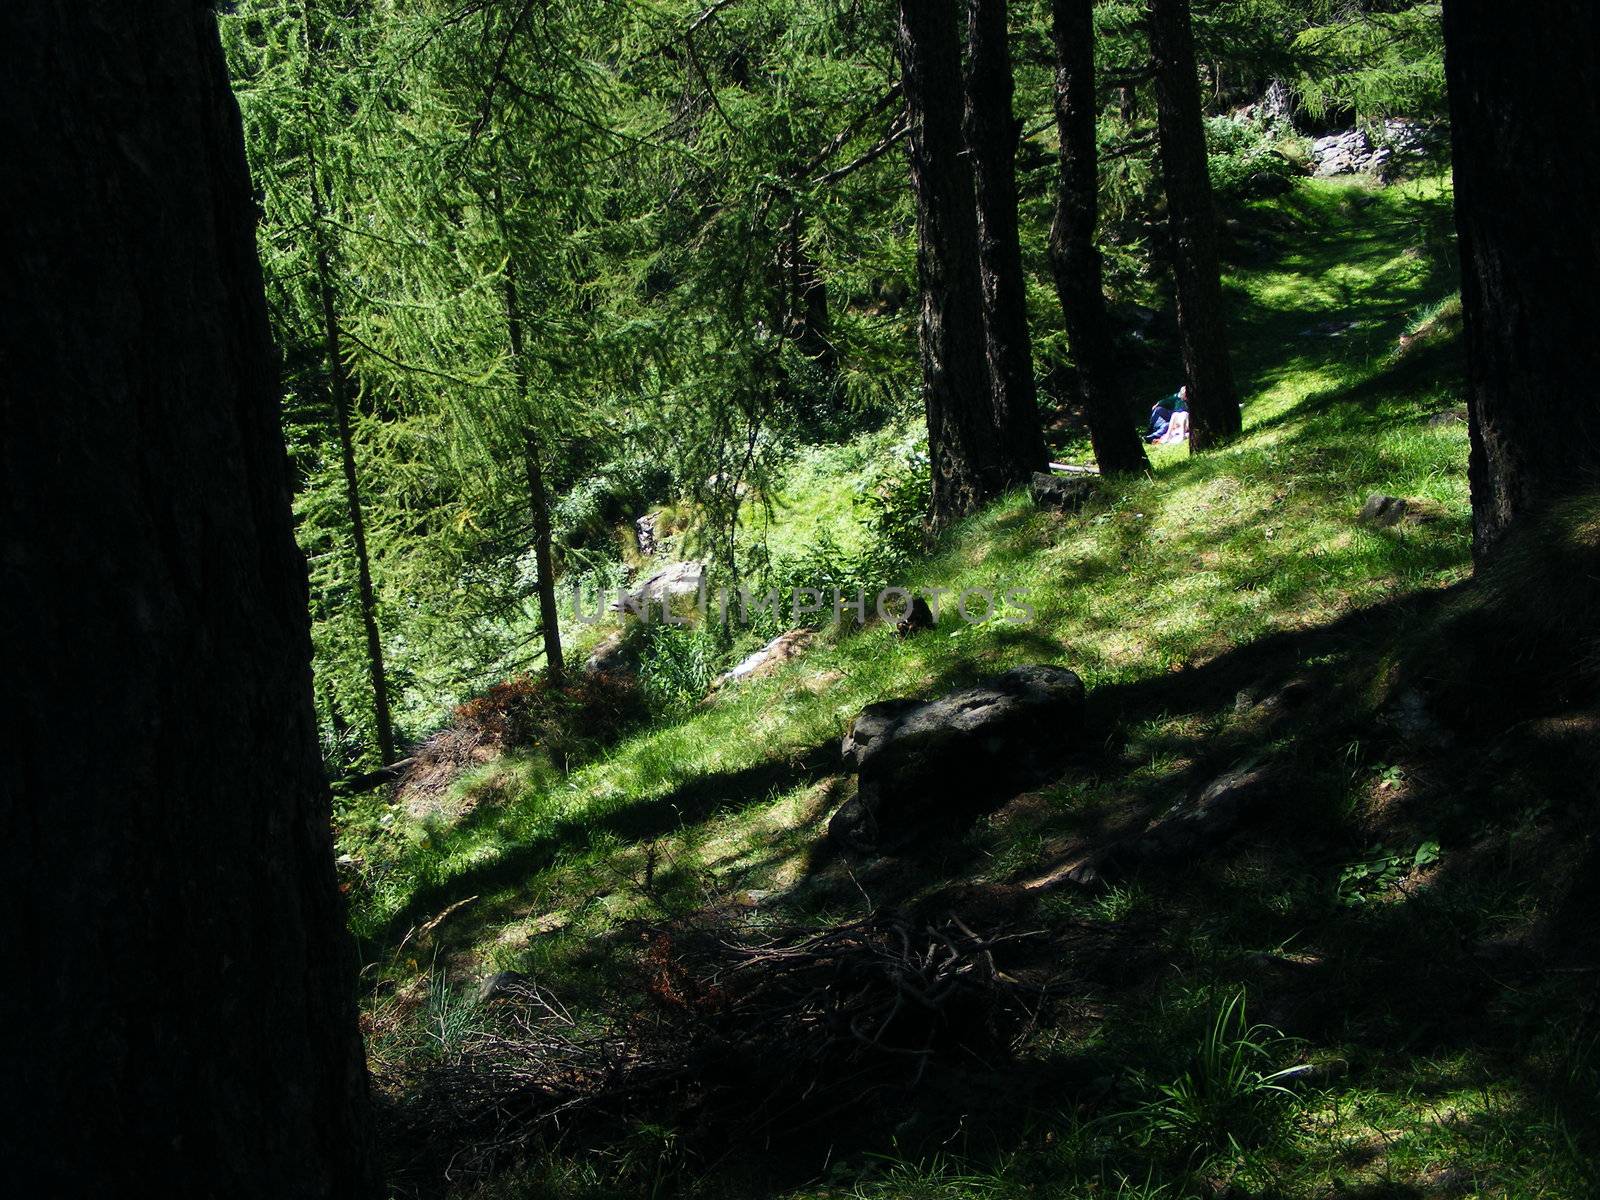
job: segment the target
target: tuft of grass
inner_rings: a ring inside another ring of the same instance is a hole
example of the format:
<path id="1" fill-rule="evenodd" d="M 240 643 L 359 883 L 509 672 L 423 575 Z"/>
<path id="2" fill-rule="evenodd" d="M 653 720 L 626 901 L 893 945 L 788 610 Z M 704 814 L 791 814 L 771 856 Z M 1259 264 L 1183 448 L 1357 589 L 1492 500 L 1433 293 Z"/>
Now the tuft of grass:
<path id="1" fill-rule="evenodd" d="M 1224 1150 L 1238 1155 L 1267 1143 L 1281 1125 L 1287 1104 L 1295 1094 L 1284 1084 L 1295 1068 L 1274 1066 L 1291 1044 L 1278 1030 L 1248 1021 L 1245 992 L 1239 991 L 1223 999 L 1205 1030 L 1188 1065 L 1171 1081 L 1140 1081 L 1151 1097 L 1130 1113 L 1112 1119 L 1124 1128 L 1130 1127 L 1139 1144 L 1170 1143 L 1190 1163 Z"/>

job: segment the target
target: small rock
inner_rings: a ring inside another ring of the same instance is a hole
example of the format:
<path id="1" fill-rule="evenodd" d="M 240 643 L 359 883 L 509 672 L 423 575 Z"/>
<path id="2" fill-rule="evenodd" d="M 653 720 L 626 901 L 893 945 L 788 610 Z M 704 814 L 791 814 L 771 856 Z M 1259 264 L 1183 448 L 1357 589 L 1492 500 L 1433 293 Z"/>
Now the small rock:
<path id="1" fill-rule="evenodd" d="M 1112 844 L 1086 858 L 1065 876 L 1066 881 L 1085 888 L 1095 886 L 1107 878 L 1123 875 L 1141 866 L 1184 861 L 1232 836 L 1248 817 L 1283 788 L 1277 769 L 1266 765 L 1233 770 L 1213 780 L 1193 802 L 1180 803 L 1152 822 L 1144 832 Z"/>
<path id="2" fill-rule="evenodd" d="M 1375 492 L 1366 501 L 1357 518 L 1360 524 L 1375 528 L 1391 528 L 1399 526 L 1415 526 L 1439 521 L 1444 515 L 1443 507 L 1431 501 L 1401 498 Z"/>
<path id="3" fill-rule="evenodd" d="M 1139 839 L 1145 844 L 1143 858 L 1164 857 L 1188 853 L 1203 844 L 1219 841 L 1232 834 L 1247 814 L 1273 791 L 1278 781 L 1270 767 L 1255 767 L 1228 772 L 1212 781 L 1193 804 L 1179 806 L 1152 824 Z"/>
<path id="4" fill-rule="evenodd" d="M 1064 476 L 1038 472 L 1032 476 L 1029 487 L 1030 496 L 1036 506 L 1067 512 L 1075 512 L 1081 509 L 1096 492 L 1096 484 L 1093 476 L 1070 475 Z"/>
<path id="5" fill-rule="evenodd" d="M 622 600 L 611 604 L 612 611 L 625 611 L 642 610 L 647 604 L 662 603 L 676 597 L 698 595 L 703 587 L 705 579 L 705 565 L 697 562 L 674 562 L 653 573 L 633 589 Z"/>
<path id="6" fill-rule="evenodd" d="M 1453 739 L 1450 733 L 1433 714 L 1425 696 L 1417 689 L 1408 689 L 1400 694 L 1380 718 L 1405 742 L 1420 747 L 1439 749 L 1448 747 Z"/>
<path id="7" fill-rule="evenodd" d="M 783 633 L 749 656 L 719 678 L 715 686 L 720 687 L 733 682 L 761 677 L 772 673 L 784 663 L 798 656 L 808 648 L 814 639 L 813 631 L 806 628 L 796 628 Z"/>
<path id="8" fill-rule="evenodd" d="M 1309 678 L 1295 678 L 1288 681 L 1262 701 L 1262 707 L 1271 712 L 1291 711 L 1302 706 L 1312 699 L 1316 691 L 1316 684 Z"/>
<path id="9" fill-rule="evenodd" d="M 477 995 L 478 1002 L 481 1004 L 500 997 L 515 994 L 524 989 L 532 982 L 530 977 L 518 971 L 501 971 L 486 977 L 480 984 Z"/>
<path id="10" fill-rule="evenodd" d="M 649 557 L 654 555 L 657 545 L 656 526 L 657 518 L 656 514 L 646 514 L 635 521 L 638 551 L 642 556 Z"/>
<path id="11" fill-rule="evenodd" d="M 1428 1195 L 1443 1197 L 1464 1196 L 1474 1192 L 1474 1175 L 1464 1168 L 1453 1166 L 1439 1166 L 1424 1172 L 1419 1181 L 1427 1190 Z"/>
<path id="12" fill-rule="evenodd" d="M 526 932 L 529 939 L 565 929 L 570 924 L 571 918 L 568 910 L 560 909 L 551 911 L 531 920 L 528 925 Z"/>

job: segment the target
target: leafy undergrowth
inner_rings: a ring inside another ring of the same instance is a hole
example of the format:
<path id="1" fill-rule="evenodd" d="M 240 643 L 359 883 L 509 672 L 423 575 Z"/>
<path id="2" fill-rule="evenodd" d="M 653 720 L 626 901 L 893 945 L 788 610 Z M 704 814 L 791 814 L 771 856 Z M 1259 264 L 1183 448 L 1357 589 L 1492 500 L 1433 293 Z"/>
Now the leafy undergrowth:
<path id="1" fill-rule="evenodd" d="M 352 921 L 366 958 L 368 1052 L 385 1090 L 400 1098 L 432 1067 L 457 1061 L 500 1010 L 474 1000 L 480 978 L 520 971 L 582 1028 L 637 1005 L 638 925 L 720 909 L 818 927 L 901 906 L 1041 932 L 1066 989 L 1010 1055 L 952 1065 L 799 1145 L 721 1144 L 649 1110 L 623 1114 L 605 1137 L 553 1139 L 537 1162 L 462 1188 L 486 1196 L 791 1195 L 797 1197 L 1591 1195 L 1597 1082 L 1590 959 L 1558 952 L 1575 869 L 1586 857 L 1581 786 L 1558 767 L 1588 727 L 1483 729 L 1481 742 L 1452 742 L 1435 720 L 1424 665 L 1452 657 L 1451 606 L 1470 605 L 1465 425 L 1459 418 L 1459 361 L 1439 232 L 1449 193 L 1430 182 L 1379 191 L 1319 183 L 1253 207 L 1231 285 L 1247 436 L 1201 459 L 1163 449 L 1151 479 L 1105 487 L 1083 513 L 1062 517 L 1013 496 L 963 525 L 897 583 L 914 588 L 1023 590 L 1033 617 L 970 624 L 948 608 L 935 629 L 902 639 L 882 624 L 831 631 L 781 672 L 682 706 L 559 771 L 540 753 L 496 757 L 459 779 L 451 818 L 416 823 L 378 798 L 350 801 L 340 820 Z M 897 695 L 931 695 L 1024 661 L 1068 665 L 1091 689 L 1090 737 L 1061 780 L 912 855 L 873 864 L 839 860 L 819 835 L 851 785 L 837 761 L 839 735 L 864 703 Z M 1063 878 L 1091 847 L 1187 798 L 1224 771 L 1264 761 L 1290 782 L 1241 835 L 1183 866 L 1133 871 L 1086 892 Z M 805 457 L 775 518 L 782 547 L 821 536 L 857 546 L 852 500 L 871 457 L 894 441 L 884 434 Z M 1375 490 L 1432 502 L 1441 519 L 1384 531 L 1357 524 L 1361 502 Z M 401 1191 L 430 1190 L 421 1168 L 399 1172 Z M 1154 370 L 1139 385 L 1152 396 L 1173 390 Z"/>

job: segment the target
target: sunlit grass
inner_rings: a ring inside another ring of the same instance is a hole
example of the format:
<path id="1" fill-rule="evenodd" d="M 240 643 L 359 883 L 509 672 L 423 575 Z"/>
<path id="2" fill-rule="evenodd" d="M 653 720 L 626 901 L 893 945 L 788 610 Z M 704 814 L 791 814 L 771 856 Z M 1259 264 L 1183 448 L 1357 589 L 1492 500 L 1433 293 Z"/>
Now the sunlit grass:
<path id="1" fill-rule="evenodd" d="M 563 776 L 535 759 L 506 761 L 462 783 L 497 793 L 454 825 L 380 827 L 371 811 L 348 823 L 341 844 L 364 862 L 352 918 L 374 971 L 404 989 L 437 968 L 406 934 L 457 901 L 477 896 L 443 928 L 455 977 L 509 968 L 592 989 L 606 940 L 626 918 L 803 893 L 823 826 L 846 786 L 824 757 L 863 704 L 890 696 L 931 694 L 1021 662 L 1060 662 L 1097 690 L 1136 685 L 1196 666 L 1279 631 L 1319 629 L 1354 611 L 1460 582 L 1470 569 L 1465 424 L 1437 417 L 1460 408 L 1459 345 L 1446 333 L 1401 352 L 1400 334 L 1449 326 L 1450 271 L 1427 242 L 1450 198 L 1438 180 L 1385 191 L 1318 183 L 1257 209 L 1299 223 L 1274 235 L 1275 259 L 1230 277 L 1238 372 L 1246 397 L 1244 437 L 1211 455 L 1158 449 L 1150 478 L 1105 487 L 1081 514 L 1060 517 L 1012 495 L 956 529 L 901 582 L 912 588 L 1023 590 L 1034 619 L 969 627 L 949 613 L 937 629 L 903 640 L 885 626 L 829 633 L 788 669 L 668 714 Z M 1062 1104 L 1006 1149 L 973 1143 L 834 1165 L 799 1197 L 1139 1197 L 1205 1195 L 1392 1195 L 1581 1196 L 1595 1181 L 1559 1110 L 1499 1072 L 1489 1053 L 1389 1055 L 1331 1040 L 1310 1057 L 1347 1060 L 1349 1069 L 1300 1084 L 1256 1145 L 1188 1150 L 1174 1163 L 1155 1162 Z M 1178 932 L 1188 971 L 1116 1026 L 1072 1045 L 1114 1078 L 1176 1079 L 1242 963 L 1294 944 L 1310 915 L 1336 903 L 1339 869 L 1363 849 L 1355 844 L 1313 864 L 1238 862 L 1207 885 Z M 1131 796 L 1170 802 L 1199 752 L 1248 742 L 1250 754 L 1289 749 L 1253 741 L 1230 701 L 1220 708 L 1143 715 L 1126 725 L 1116 776 L 1072 778 L 1046 789 L 1040 815 L 1003 829 L 980 823 L 947 875 L 990 882 L 1030 876 L 1046 846 L 1083 813 L 1116 812 Z M 822 533 L 857 549 L 859 479 L 904 433 L 883 431 L 800 454 L 778 493 L 768 534 L 776 554 L 796 555 Z M 1095 895 L 1055 894 L 1040 909 L 1049 922 L 1171 919 L 1155 883 L 1136 879 Z M 1304 819 L 1328 823 L 1352 812 L 1385 767 L 1352 742 L 1345 763 L 1320 767 Z M 1371 491 L 1433 500 L 1445 514 L 1437 523 L 1383 532 L 1360 527 L 1355 516 Z M 491 1194 L 609 1195 L 601 1173 L 561 1160 Z M 1384 938 L 1411 937 L 1425 954 L 1431 927 L 1402 927 L 1399 898 L 1357 916 Z M 1490 880 L 1454 920 L 1493 921 L 1519 903 Z M 1140 394 L 1170 393 L 1174 363 L 1140 374 Z M 740 1195 L 707 1180 L 698 1195 Z M 1593 1053 L 1571 1069 L 1593 1076 Z"/>

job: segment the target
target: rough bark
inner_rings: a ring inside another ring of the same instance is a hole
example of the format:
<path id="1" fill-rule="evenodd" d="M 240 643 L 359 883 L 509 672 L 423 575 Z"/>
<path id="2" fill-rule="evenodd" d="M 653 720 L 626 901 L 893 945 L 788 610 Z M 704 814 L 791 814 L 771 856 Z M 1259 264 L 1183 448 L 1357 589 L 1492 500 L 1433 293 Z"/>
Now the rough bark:
<path id="1" fill-rule="evenodd" d="M 963 155 L 961 64 L 954 0 L 900 0 L 898 45 L 910 122 L 910 161 L 919 235 L 918 268 L 921 296 L 920 341 L 932 475 L 932 519 L 937 527 L 974 511 L 1006 487 L 992 411 L 984 338 L 973 170 Z"/>
<path id="2" fill-rule="evenodd" d="M 1201 451 L 1229 440 L 1240 432 L 1242 423 L 1238 394 L 1230 360 L 1228 332 L 1221 284 L 1216 209 L 1210 178 L 1189 0 L 1149 0 L 1149 33 L 1155 73 L 1160 162 L 1167 199 L 1180 334 L 1188 393 L 1191 451 Z"/>
<path id="3" fill-rule="evenodd" d="M 0 5 L 0 46 L 14 48 L 0 82 L 6 120 L 0 230 L 0 612 L 12 761 L 0 786 L 7 910 L 0 952 L 15 978 L 0 1000 L 9 1042 L 0 1119 L 0 1155 L 11 1191 L 32 1196 L 374 1197 L 381 1191 L 373 1169 L 366 1076 L 356 1021 L 353 956 L 334 873 L 328 808 L 313 707 L 305 563 L 292 538 L 289 469 L 279 425 L 278 375 L 254 245 L 250 184 L 212 12 L 190 0 L 81 0 Z"/>
<path id="4" fill-rule="evenodd" d="M 1119 367 L 1105 298 L 1103 260 L 1096 241 L 1099 211 L 1096 73 L 1092 0 L 1052 0 L 1052 19 L 1056 58 L 1054 105 L 1060 145 L 1057 204 L 1049 240 L 1051 265 L 1074 360 L 1093 451 L 1102 475 L 1144 473 L 1150 466 Z"/>
<path id="5" fill-rule="evenodd" d="M 1567 0 L 1541 6 L 1537 14 L 1485 0 L 1449 0 L 1443 11 L 1453 136 L 1455 191 L 1468 362 L 1471 490 L 1476 561 L 1487 561 L 1512 521 L 1553 499 L 1600 486 L 1600 430 L 1587 415 L 1600 370 L 1600 341 L 1595 338 L 1592 305 L 1600 285 L 1600 231 L 1590 209 L 1600 189 L 1600 159 L 1588 134 L 1600 123 L 1600 14 L 1589 0 Z"/>
<path id="6" fill-rule="evenodd" d="M 991 399 L 1007 483 L 1020 484 L 1048 465 L 1037 401 L 1027 309 L 1026 287 L 1019 242 L 1015 159 L 1021 127 L 1013 112 L 1014 83 L 1008 38 L 1006 0 L 968 0 L 965 105 L 965 134 L 974 170 L 986 355 L 990 377 Z"/>

